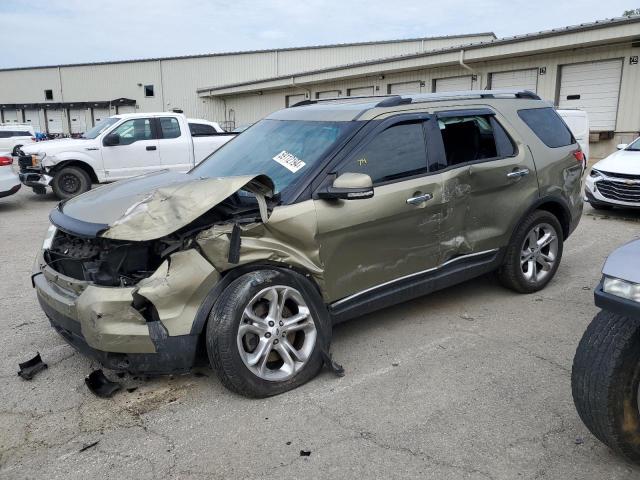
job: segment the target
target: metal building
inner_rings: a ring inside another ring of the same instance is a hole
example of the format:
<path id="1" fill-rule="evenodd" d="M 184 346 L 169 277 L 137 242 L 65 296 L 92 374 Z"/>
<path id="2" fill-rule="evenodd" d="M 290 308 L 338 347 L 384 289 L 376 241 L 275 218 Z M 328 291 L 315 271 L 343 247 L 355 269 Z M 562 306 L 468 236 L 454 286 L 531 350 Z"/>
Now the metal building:
<path id="1" fill-rule="evenodd" d="M 592 158 L 609 153 L 616 143 L 627 142 L 640 133 L 640 16 L 618 18 L 506 38 L 497 38 L 491 33 L 247 52 L 89 64 L 0 70 L 0 121 L 28 121 L 48 132 L 79 132 L 110 114 L 129 111 L 183 110 L 189 116 L 216 120 L 228 127 L 254 122 L 271 112 L 303 100 L 339 96 L 378 95 L 492 88 L 519 88 L 531 90 L 561 108 L 583 108 L 590 114 Z"/>

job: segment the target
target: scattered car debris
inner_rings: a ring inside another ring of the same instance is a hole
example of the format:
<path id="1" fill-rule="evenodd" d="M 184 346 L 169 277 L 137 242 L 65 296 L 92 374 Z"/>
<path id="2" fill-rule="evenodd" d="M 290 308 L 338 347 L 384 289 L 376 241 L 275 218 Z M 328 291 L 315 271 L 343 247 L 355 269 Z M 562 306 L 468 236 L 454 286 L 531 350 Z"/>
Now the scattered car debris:
<path id="1" fill-rule="evenodd" d="M 466 313 L 462 313 L 464 314 L 460 315 L 460 318 L 469 321 L 474 321 L 475 319 L 475 318 Z"/>
<path id="2" fill-rule="evenodd" d="M 79 453 L 81 453 L 96 446 L 99 442 L 99 440 L 92 443 L 84 445 L 79 451 Z"/>
<path id="3" fill-rule="evenodd" d="M 300 451 L 300 456 L 307 457 L 309 457 L 311 455 L 311 451 L 301 450 Z"/>
<path id="4" fill-rule="evenodd" d="M 89 375 L 85 377 L 85 382 L 90 391 L 100 398 L 110 398 L 116 392 L 123 387 L 118 383 L 110 381 L 104 374 L 102 369 L 92 371 Z"/>
<path id="5" fill-rule="evenodd" d="M 287 445 L 291 445 L 292 442 L 291 441 L 287 441 L 286 444 Z"/>
<path id="6" fill-rule="evenodd" d="M 25 362 L 19 364 L 20 371 L 19 369 L 18 375 L 25 380 L 30 380 L 39 372 L 43 370 L 48 368 L 48 365 L 42 361 L 40 354 L 37 352 L 36 356 Z"/>
<path id="7" fill-rule="evenodd" d="M 577 436 L 575 439 L 575 443 L 576 445 L 580 445 L 584 443 L 584 440 L 582 436 Z"/>
<path id="8" fill-rule="evenodd" d="M 400 364 L 397 362 L 393 362 L 392 365 L 394 367 L 398 367 Z"/>
<path id="9" fill-rule="evenodd" d="M 331 354 L 327 352 L 325 348 L 321 351 L 324 363 L 336 376 L 340 377 L 344 377 L 345 375 L 344 367 L 333 360 Z"/>

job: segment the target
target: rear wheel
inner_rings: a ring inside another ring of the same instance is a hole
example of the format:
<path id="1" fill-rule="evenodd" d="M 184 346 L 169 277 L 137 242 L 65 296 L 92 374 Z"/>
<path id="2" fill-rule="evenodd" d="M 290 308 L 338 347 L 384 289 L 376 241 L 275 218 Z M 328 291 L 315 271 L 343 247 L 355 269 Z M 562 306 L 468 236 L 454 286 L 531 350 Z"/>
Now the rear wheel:
<path id="1" fill-rule="evenodd" d="M 550 282 L 559 267 L 563 250 L 562 228 L 558 220 L 552 213 L 538 209 L 528 216 L 517 229 L 507 250 L 504 263 L 498 272 L 501 283 L 507 287 L 521 293 L 531 293 L 541 290 Z"/>
<path id="2" fill-rule="evenodd" d="M 65 167 L 56 172 L 51 183 L 52 188 L 55 195 L 62 200 L 70 198 L 88 191 L 91 187 L 91 180 L 88 174 L 82 169 L 77 167 L 69 166 L 70 167 Z"/>
<path id="3" fill-rule="evenodd" d="M 640 462 L 640 322 L 640 318 L 629 318 L 606 311 L 600 311 L 593 320 L 582 337 L 575 355 L 572 370 L 572 394 L 578 414 L 589 430 L 601 441 L 618 453 L 635 462 Z"/>
<path id="4" fill-rule="evenodd" d="M 323 364 L 322 349 L 328 349 L 331 332 L 331 324 L 321 297 L 310 282 L 301 275 L 277 270 L 262 270 L 243 275 L 229 285 L 222 294 L 210 314 L 206 332 L 207 350 L 211 364 L 226 387 L 240 394 L 253 397 L 265 397 L 281 393 L 297 387 L 314 377 L 320 370 Z"/>

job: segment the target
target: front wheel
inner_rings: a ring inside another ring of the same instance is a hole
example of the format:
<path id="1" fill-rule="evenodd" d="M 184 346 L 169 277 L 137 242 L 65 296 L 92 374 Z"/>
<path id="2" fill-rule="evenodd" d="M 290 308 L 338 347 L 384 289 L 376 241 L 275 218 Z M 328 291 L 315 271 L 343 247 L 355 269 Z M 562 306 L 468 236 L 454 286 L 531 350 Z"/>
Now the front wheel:
<path id="1" fill-rule="evenodd" d="M 581 339 L 574 358 L 571 380 L 573 398 L 579 416 L 590 431 L 600 440 L 616 452 L 635 462 L 640 462 L 640 318 L 632 318 L 619 315 L 606 311 L 600 311 L 593 320 Z"/>
<path id="2" fill-rule="evenodd" d="M 74 197 L 87 191 L 91 188 L 91 180 L 88 174 L 82 169 L 77 167 L 69 166 L 70 167 L 65 167 L 56 172 L 51 183 L 52 188 L 54 193 L 59 199 L 63 200 Z"/>
<path id="3" fill-rule="evenodd" d="M 513 236 L 506 253 L 504 263 L 498 272 L 499 279 L 504 286 L 520 293 L 532 293 L 543 289 L 551 280 L 557 271 L 561 260 L 563 249 L 563 237 L 562 228 L 558 220 L 552 213 L 542 210 L 537 210 L 530 214 L 519 226 Z"/>
<path id="4" fill-rule="evenodd" d="M 207 350 L 211 364 L 225 386 L 236 393 L 252 397 L 265 397 L 285 392 L 301 385 L 315 376 L 321 369 L 323 363 L 322 350 L 328 351 L 331 332 L 331 325 L 327 311 L 318 292 L 306 278 L 296 273 L 277 270 L 260 270 L 240 276 L 226 288 L 215 305 L 209 317 L 206 335 Z"/>

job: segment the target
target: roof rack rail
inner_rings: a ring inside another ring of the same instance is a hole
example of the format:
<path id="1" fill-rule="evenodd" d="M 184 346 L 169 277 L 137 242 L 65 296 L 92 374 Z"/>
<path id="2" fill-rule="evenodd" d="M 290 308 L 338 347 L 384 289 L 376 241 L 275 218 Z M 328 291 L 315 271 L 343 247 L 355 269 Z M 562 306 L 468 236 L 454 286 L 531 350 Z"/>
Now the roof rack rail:
<path id="1" fill-rule="evenodd" d="M 410 103 L 410 99 L 404 98 L 403 100 L 400 95 L 362 95 L 360 96 L 350 96 L 334 97 L 318 99 L 306 99 L 289 106 L 289 108 L 316 104 L 321 102 L 342 101 L 347 102 L 355 100 L 371 99 L 373 102 L 382 99 L 376 106 L 393 106 L 397 104 Z M 381 105 L 380 104 L 386 102 L 390 102 L 389 104 Z"/>

